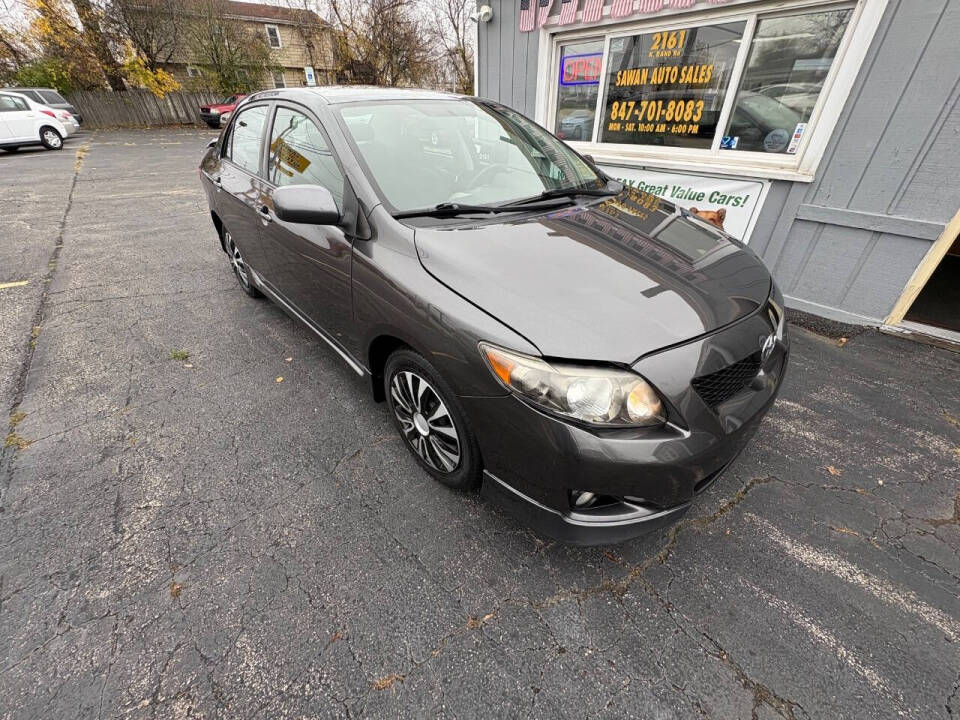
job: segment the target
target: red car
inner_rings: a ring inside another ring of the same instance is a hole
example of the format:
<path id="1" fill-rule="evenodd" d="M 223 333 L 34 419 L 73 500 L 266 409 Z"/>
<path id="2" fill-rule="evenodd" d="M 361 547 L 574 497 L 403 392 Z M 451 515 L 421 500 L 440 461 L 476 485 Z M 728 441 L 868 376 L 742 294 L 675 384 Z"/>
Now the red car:
<path id="1" fill-rule="evenodd" d="M 218 104 L 200 107 L 200 115 L 202 120 L 209 126 L 216 129 L 221 127 L 221 120 L 228 120 L 237 105 L 247 95 L 243 94 L 237 94 L 228 97 Z"/>

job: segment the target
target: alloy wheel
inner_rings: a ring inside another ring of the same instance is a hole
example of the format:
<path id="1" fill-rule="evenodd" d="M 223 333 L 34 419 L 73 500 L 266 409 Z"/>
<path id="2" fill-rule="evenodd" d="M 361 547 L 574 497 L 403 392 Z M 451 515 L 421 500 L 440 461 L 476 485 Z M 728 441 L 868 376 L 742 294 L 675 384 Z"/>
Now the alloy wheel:
<path id="1" fill-rule="evenodd" d="M 43 131 L 43 136 L 45 140 L 50 147 L 57 148 L 62 144 L 62 140 L 59 134 L 52 130 L 48 129 Z"/>
<path id="2" fill-rule="evenodd" d="M 241 283 L 245 286 L 250 286 L 247 267 L 239 250 L 233 241 L 229 233 L 226 233 L 226 237 L 231 264 Z"/>
<path id="3" fill-rule="evenodd" d="M 433 469 L 443 473 L 453 472 L 459 467 L 461 458 L 461 441 L 453 420 L 445 404 L 431 384 L 421 376 L 408 370 L 400 370 L 391 378 L 390 389 L 394 412 L 401 426 L 403 436 L 419 457 Z"/>

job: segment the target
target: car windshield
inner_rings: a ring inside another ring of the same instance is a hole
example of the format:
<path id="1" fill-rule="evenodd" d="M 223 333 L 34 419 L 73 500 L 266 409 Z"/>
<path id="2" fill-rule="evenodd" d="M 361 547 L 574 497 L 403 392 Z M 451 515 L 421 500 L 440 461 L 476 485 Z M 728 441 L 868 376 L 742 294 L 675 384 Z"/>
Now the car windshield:
<path id="1" fill-rule="evenodd" d="M 745 109 L 755 117 L 760 118 L 771 127 L 780 127 L 792 130 L 801 119 L 799 115 L 791 108 L 766 96 L 752 93 L 742 93 L 738 101 L 739 106 Z"/>
<path id="2" fill-rule="evenodd" d="M 508 109 L 465 100 L 418 100 L 351 104 L 339 109 L 344 124 L 370 174 L 388 205 L 401 212 L 432 207 L 446 203 L 462 205 L 500 205 L 539 197 L 543 192 L 602 188 L 606 182 L 582 159 L 559 140 L 525 117 Z"/>

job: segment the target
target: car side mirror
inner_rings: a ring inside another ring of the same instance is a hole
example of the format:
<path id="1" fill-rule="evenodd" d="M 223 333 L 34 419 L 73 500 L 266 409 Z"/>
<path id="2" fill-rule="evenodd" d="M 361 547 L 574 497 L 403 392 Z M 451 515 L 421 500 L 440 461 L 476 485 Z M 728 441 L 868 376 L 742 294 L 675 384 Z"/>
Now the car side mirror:
<path id="1" fill-rule="evenodd" d="M 334 225 L 339 223 L 341 219 L 341 214 L 331 193 L 327 188 L 317 185 L 291 185 L 278 188 L 273 193 L 274 212 L 278 219 L 287 222 L 320 225 Z"/>
<path id="2" fill-rule="evenodd" d="M 215 147 L 217 143 L 217 139 L 215 138 L 208 142 L 207 146 L 205 147 L 209 148 L 207 149 Z"/>
<path id="3" fill-rule="evenodd" d="M 595 166 L 596 162 L 593 156 L 589 154 L 585 154 L 581 156 L 591 165 Z"/>

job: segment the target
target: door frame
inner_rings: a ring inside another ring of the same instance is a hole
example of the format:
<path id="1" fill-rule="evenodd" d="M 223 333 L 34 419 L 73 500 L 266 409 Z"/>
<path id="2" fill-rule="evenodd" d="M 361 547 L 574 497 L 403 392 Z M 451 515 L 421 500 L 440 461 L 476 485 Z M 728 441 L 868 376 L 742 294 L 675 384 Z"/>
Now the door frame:
<path id="1" fill-rule="evenodd" d="M 884 322 L 884 327 L 892 328 L 900 325 L 911 307 L 929 280 L 960 234 L 960 211 L 958 211 L 935 242 L 931 246 L 924 258 L 914 272 L 894 307 Z"/>

